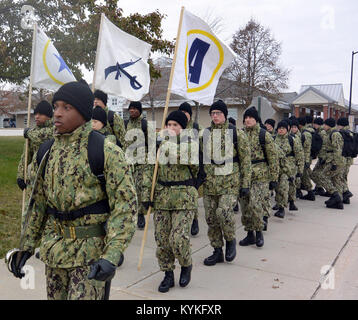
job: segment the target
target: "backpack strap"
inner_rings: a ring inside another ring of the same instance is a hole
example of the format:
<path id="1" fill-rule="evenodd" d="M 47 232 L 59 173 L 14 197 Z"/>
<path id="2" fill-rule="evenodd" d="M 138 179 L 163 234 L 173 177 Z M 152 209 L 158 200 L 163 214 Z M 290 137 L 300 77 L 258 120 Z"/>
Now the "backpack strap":
<path id="1" fill-rule="evenodd" d="M 107 119 L 111 127 L 111 128 L 113 132 L 114 122 L 114 113 L 115 115 L 114 111 L 110 110 L 109 109 Z"/>
<path id="2" fill-rule="evenodd" d="M 294 141 L 292 136 L 290 135 L 288 135 L 288 139 L 291 147 L 291 152 L 288 154 L 287 155 L 288 157 L 293 156 L 291 157 L 295 157 L 294 146 Z"/>
<path id="3" fill-rule="evenodd" d="M 87 148 L 89 164 L 92 172 L 97 178 L 99 180 L 102 190 L 106 193 L 106 183 L 104 175 L 104 143 L 106 136 L 96 131 L 91 131 L 89 135 L 88 142 L 88 148 Z"/>
<path id="4" fill-rule="evenodd" d="M 264 129 L 262 128 L 260 129 L 259 138 L 259 142 L 261 146 L 264 156 L 264 162 L 268 163 L 267 159 L 266 148 L 265 150 L 266 138 L 265 140 L 266 132 L 268 132 Z"/>
<path id="5" fill-rule="evenodd" d="M 46 159 L 45 160 L 45 164 L 43 168 L 42 174 L 42 178 L 44 178 L 45 174 L 45 170 L 47 163 L 49 155 L 49 152 L 48 152 L 51 148 L 55 140 L 54 138 L 52 139 L 47 140 L 41 144 L 36 155 L 36 161 L 38 166 L 39 166 L 42 160 L 46 153 L 47 153 Z"/>
<path id="6" fill-rule="evenodd" d="M 127 130 L 127 125 L 128 127 L 129 120 L 127 119 L 128 120 L 124 120 L 125 129 Z"/>

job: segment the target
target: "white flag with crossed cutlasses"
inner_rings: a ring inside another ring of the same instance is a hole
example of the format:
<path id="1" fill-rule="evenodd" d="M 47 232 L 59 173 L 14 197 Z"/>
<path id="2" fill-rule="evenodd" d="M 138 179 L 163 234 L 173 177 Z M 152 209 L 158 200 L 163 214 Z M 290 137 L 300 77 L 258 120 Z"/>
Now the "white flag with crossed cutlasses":
<path id="1" fill-rule="evenodd" d="M 171 92 L 206 105 L 212 105 L 219 79 L 223 72 L 233 60 L 235 56 L 234 52 L 215 36 L 208 24 L 198 17 L 185 10 L 184 10 L 181 30 L 177 47 L 177 54 L 174 71 Z"/>
<path id="2" fill-rule="evenodd" d="M 73 74 L 51 41 L 41 29 L 37 27 L 36 30 L 34 53 L 33 76 L 32 85 L 35 87 L 50 90 L 58 90 L 63 84 L 76 80 Z"/>
<path id="3" fill-rule="evenodd" d="M 94 80 L 94 85 L 95 89 L 99 89 L 109 94 L 120 96 L 133 101 L 139 101 L 149 90 L 150 80 L 149 65 L 147 62 L 151 49 L 151 45 L 123 31 L 112 23 L 102 14 L 100 31 L 98 44 Z"/>

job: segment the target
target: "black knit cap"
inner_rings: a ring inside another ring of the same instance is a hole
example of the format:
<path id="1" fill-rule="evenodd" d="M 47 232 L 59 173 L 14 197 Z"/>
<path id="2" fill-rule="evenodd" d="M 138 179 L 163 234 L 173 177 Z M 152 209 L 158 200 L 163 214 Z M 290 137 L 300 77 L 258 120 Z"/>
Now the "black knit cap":
<path id="1" fill-rule="evenodd" d="M 108 99 L 108 95 L 104 92 L 100 90 L 96 90 L 94 93 L 94 97 L 101 100 L 104 104 L 106 107 Z"/>
<path id="2" fill-rule="evenodd" d="M 251 107 L 245 111 L 243 118 L 245 121 L 246 117 L 251 117 L 255 119 L 257 123 L 258 121 L 259 123 L 260 118 L 258 114 L 258 112 L 254 106 L 252 107 Z"/>
<path id="3" fill-rule="evenodd" d="M 74 107 L 84 118 L 87 121 L 91 120 L 92 116 L 93 104 L 94 100 L 94 96 L 90 88 L 85 82 L 80 80 L 81 81 L 76 81 L 67 83 L 60 87 L 58 91 L 54 95 L 52 102 L 52 104 L 59 100 L 64 101 L 68 103 Z"/>
<path id="4" fill-rule="evenodd" d="M 218 110 L 224 113 L 225 118 L 227 118 L 228 112 L 227 105 L 221 100 L 217 100 L 219 101 L 214 102 L 210 108 L 209 113 L 210 113 L 214 110 Z"/>
<path id="5" fill-rule="evenodd" d="M 306 125 L 307 121 L 306 123 L 306 118 L 304 115 L 303 117 L 299 117 L 298 119 L 299 125 L 303 125 L 302 126 Z"/>
<path id="6" fill-rule="evenodd" d="M 349 126 L 349 123 L 348 118 L 344 117 L 340 118 L 337 120 L 337 125 L 344 126 L 342 127 Z"/>
<path id="7" fill-rule="evenodd" d="M 283 120 L 279 122 L 277 126 L 277 130 L 278 129 L 282 127 L 286 128 L 286 130 L 288 130 L 288 126 L 289 126 L 288 122 L 285 120 Z"/>
<path id="8" fill-rule="evenodd" d="M 273 119 L 267 119 L 264 124 L 268 124 L 272 126 L 274 129 L 276 121 Z"/>
<path id="9" fill-rule="evenodd" d="M 38 114 L 37 113 L 48 116 L 50 118 L 52 118 L 53 114 L 53 108 L 49 102 L 45 100 L 41 100 L 43 101 L 39 102 L 34 110 L 34 114 Z"/>
<path id="10" fill-rule="evenodd" d="M 236 126 L 236 120 L 234 118 L 230 117 L 228 119 L 229 123 L 230 123 L 235 126 Z"/>
<path id="11" fill-rule="evenodd" d="M 335 128 L 336 123 L 335 119 L 331 118 L 329 118 L 325 120 L 324 123 L 324 124 L 328 125 L 328 126 L 333 128 L 334 126 Z"/>
<path id="12" fill-rule="evenodd" d="M 102 122 L 105 127 L 107 123 L 107 116 L 106 112 L 102 107 L 98 106 L 96 106 L 93 110 L 92 119 L 97 120 Z"/>
<path id="13" fill-rule="evenodd" d="M 306 118 L 306 124 L 312 124 L 313 120 L 313 117 L 309 115 L 307 115 Z"/>
<path id="14" fill-rule="evenodd" d="M 192 109 L 191 105 L 187 102 L 185 102 L 180 105 L 178 110 L 187 112 L 190 116 L 191 118 L 192 116 Z"/>
<path id="15" fill-rule="evenodd" d="M 299 125 L 299 123 L 296 117 L 295 119 L 291 119 L 290 122 L 291 129 L 293 125 L 294 126 L 298 127 Z"/>
<path id="16" fill-rule="evenodd" d="M 324 124 L 324 120 L 322 118 L 318 117 L 316 118 L 315 118 L 313 123 L 315 124 L 322 125 Z"/>
<path id="17" fill-rule="evenodd" d="M 179 123 L 183 130 L 184 129 L 185 129 L 187 125 L 188 120 L 186 116 L 182 111 L 177 110 L 172 112 L 167 116 L 165 123 L 167 126 L 168 121 L 172 120 L 173 121 L 177 121 L 175 122 Z"/>
<path id="18" fill-rule="evenodd" d="M 131 101 L 128 107 L 128 111 L 131 108 L 137 108 L 135 109 L 139 110 L 140 114 L 142 114 L 142 105 L 140 101 Z"/>

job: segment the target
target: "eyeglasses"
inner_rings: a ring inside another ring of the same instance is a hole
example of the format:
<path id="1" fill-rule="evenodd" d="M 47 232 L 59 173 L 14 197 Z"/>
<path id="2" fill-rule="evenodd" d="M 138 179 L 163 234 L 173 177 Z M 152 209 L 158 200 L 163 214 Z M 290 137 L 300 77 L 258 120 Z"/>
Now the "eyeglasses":
<path id="1" fill-rule="evenodd" d="M 214 112 L 216 111 L 210 113 L 211 118 L 212 117 L 216 115 L 218 116 L 223 114 L 224 113 L 220 111 Z"/>

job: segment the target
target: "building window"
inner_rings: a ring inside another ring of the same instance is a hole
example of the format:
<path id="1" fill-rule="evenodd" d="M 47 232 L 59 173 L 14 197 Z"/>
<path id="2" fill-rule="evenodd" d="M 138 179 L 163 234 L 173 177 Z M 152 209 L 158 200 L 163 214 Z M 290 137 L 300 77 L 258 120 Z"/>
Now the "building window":
<path id="1" fill-rule="evenodd" d="M 112 104 L 113 106 L 117 106 L 117 98 L 112 98 Z"/>
<path id="2" fill-rule="evenodd" d="M 227 118 L 233 117 L 232 118 L 236 120 L 237 120 L 238 117 L 237 112 L 237 108 L 228 108 L 228 114 Z"/>

